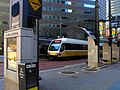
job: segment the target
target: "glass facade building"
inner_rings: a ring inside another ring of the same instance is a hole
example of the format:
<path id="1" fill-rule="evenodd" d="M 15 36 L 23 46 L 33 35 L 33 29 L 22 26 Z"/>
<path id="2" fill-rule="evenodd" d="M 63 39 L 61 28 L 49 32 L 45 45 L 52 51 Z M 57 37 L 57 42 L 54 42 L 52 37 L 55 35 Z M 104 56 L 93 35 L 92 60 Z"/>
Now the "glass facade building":
<path id="1" fill-rule="evenodd" d="M 98 0 L 99 4 L 99 19 L 101 20 L 105 20 L 106 18 L 106 0 Z"/>
<path id="2" fill-rule="evenodd" d="M 111 0 L 111 12 L 112 16 L 120 16 L 120 8 L 119 10 L 120 6 L 120 1 L 118 0 Z"/>
<path id="3" fill-rule="evenodd" d="M 120 1 L 118 0 L 111 0 L 111 11 L 112 19 L 117 21 L 118 23 L 119 28 L 120 26 Z"/>

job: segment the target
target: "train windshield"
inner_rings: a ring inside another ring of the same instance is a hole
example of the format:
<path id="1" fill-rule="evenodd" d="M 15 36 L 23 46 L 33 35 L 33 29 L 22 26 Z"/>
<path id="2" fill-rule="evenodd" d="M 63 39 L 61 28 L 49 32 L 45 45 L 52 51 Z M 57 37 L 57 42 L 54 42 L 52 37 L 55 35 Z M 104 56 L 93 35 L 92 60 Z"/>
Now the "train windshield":
<path id="1" fill-rule="evenodd" d="M 59 49 L 61 44 L 61 40 L 56 40 L 54 41 L 50 44 L 49 49 L 51 51 L 58 51 Z"/>

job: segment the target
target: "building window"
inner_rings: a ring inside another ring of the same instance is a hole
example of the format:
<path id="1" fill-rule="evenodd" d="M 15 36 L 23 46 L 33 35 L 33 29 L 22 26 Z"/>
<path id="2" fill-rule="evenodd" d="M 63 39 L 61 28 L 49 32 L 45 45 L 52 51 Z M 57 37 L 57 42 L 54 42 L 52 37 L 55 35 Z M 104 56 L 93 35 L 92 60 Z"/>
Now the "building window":
<path id="1" fill-rule="evenodd" d="M 72 13 L 74 11 L 71 9 L 62 9 L 61 11 L 67 12 L 68 13 Z"/>
<path id="2" fill-rule="evenodd" d="M 49 27 L 58 27 L 58 25 L 56 24 L 49 24 Z"/>
<path id="3" fill-rule="evenodd" d="M 65 9 L 65 12 L 72 13 L 72 9 Z"/>
<path id="4" fill-rule="evenodd" d="M 92 1 L 97 1 L 95 0 L 89 0 Z"/>
<path id="5" fill-rule="evenodd" d="M 92 12 L 86 11 L 85 10 L 84 14 L 92 14 Z"/>
<path id="6" fill-rule="evenodd" d="M 72 5 L 72 2 L 68 1 L 62 1 L 61 3 L 65 4 L 66 5 Z"/>
<path id="7" fill-rule="evenodd" d="M 68 5 L 72 5 L 72 2 L 68 1 L 65 1 L 65 4 Z"/>
<path id="8" fill-rule="evenodd" d="M 95 5 L 88 4 L 84 4 L 84 7 L 91 8 L 95 8 Z"/>

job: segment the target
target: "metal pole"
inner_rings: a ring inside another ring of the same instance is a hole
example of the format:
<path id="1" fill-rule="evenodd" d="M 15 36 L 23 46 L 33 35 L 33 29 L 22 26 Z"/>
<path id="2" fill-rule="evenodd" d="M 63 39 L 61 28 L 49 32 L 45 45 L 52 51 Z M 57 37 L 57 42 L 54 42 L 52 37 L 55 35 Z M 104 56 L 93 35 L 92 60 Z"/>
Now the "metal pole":
<path id="1" fill-rule="evenodd" d="M 99 7 L 98 0 L 96 0 L 95 5 L 95 33 L 97 41 L 98 49 L 98 64 L 100 61 L 100 49 L 99 40 L 100 42 L 99 37 Z"/>
<path id="2" fill-rule="evenodd" d="M 4 55 L 4 30 L 2 30 L 2 40 L 1 44 L 2 48 L 2 55 Z"/>
<path id="3" fill-rule="evenodd" d="M 36 29 L 37 41 L 37 68 L 38 72 L 37 70 L 38 74 L 37 77 L 39 78 L 37 79 L 41 78 L 39 76 L 39 19 L 36 19 Z M 39 90 L 39 85 L 39 80 L 36 81 L 38 81 L 37 84 L 38 82 L 38 90 Z"/>
<path id="4" fill-rule="evenodd" d="M 111 23 L 111 0 L 108 1 L 109 5 L 109 26 L 110 36 L 110 40 L 111 52 L 111 65 L 112 63 L 112 36 Z"/>
<path id="5" fill-rule="evenodd" d="M 120 60 L 120 43 L 119 45 L 119 62 Z"/>
<path id="6" fill-rule="evenodd" d="M 60 36 L 61 38 L 61 34 L 62 24 L 62 17 L 60 20 Z"/>

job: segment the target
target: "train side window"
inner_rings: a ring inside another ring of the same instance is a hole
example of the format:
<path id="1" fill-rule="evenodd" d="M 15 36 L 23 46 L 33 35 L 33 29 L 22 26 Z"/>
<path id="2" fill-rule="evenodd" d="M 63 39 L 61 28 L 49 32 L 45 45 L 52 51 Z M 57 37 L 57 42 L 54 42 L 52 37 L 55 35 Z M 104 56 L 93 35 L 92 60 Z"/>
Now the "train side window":
<path id="1" fill-rule="evenodd" d="M 88 50 L 87 45 L 83 45 L 82 48 L 82 50 L 87 50 L 87 48 Z"/>

